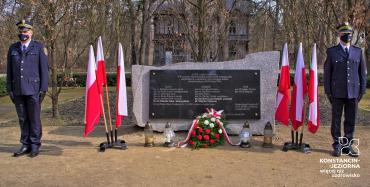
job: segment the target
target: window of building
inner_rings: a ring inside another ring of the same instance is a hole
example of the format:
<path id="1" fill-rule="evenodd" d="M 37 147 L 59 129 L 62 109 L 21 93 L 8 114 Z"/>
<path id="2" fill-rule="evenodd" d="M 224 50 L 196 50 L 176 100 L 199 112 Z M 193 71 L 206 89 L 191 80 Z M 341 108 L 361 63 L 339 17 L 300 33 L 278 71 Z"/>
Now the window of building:
<path id="1" fill-rule="evenodd" d="M 236 25 L 233 21 L 232 23 L 231 21 L 229 29 L 229 34 L 236 34 Z"/>
<path id="2" fill-rule="evenodd" d="M 241 35 L 246 35 L 246 24 L 239 24 L 239 28 L 238 28 L 240 36 Z"/>
<path id="3" fill-rule="evenodd" d="M 172 26 L 170 22 L 168 22 L 166 28 L 166 34 L 171 34 L 172 32 Z"/>
<path id="4" fill-rule="evenodd" d="M 231 44 L 229 48 L 229 57 L 235 57 L 237 53 L 237 50 L 235 44 Z"/>

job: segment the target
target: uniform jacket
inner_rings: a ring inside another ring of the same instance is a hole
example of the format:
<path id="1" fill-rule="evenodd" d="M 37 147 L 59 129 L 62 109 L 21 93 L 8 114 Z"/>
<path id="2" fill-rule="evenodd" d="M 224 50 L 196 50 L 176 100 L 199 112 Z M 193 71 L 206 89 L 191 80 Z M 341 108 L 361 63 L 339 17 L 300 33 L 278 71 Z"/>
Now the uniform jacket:
<path id="1" fill-rule="evenodd" d="M 49 68 L 47 54 L 46 50 L 42 44 L 36 41 L 32 40 L 31 41 L 25 52 L 22 53 L 21 47 L 21 42 L 17 42 L 13 44 L 9 47 L 7 58 L 7 92 L 13 92 L 14 95 L 33 95 L 38 93 L 41 91 L 47 91 L 48 89 Z"/>
<path id="2" fill-rule="evenodd" d="M 340 44 L 338 45 L 327 49 L 327 57 L 326 61 L 324 65 L 324 82 L 325 94 L 328 94 L 336 98 L 357 98 L 361 94 L 365 94 L 366 88 L 366 69 L 365 65 L 366 63 L 362 54 L 362 49 L 351 45 L 349 49 L 348 59 L 344 50 Z"/>

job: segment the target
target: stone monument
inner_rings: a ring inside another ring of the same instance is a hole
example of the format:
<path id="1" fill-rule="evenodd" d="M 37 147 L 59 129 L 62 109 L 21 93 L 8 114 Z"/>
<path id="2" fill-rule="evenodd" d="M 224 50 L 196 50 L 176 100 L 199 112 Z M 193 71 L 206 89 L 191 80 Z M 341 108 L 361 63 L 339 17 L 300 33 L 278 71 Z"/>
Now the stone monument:
<path id="1" fill-rule="evenodd" d="M 163 132 L 166 122 L 172 123 L 172 128 L 176 131 L 189 129 L 192 121 L 197 115 L 205 112 L 205 108 L 214 108 L 217 110 L 224 110 L 228 124 L 226 129 L 229 134 L 239 134 L 245 121 L 248 120 L 251 126 L 251 130 L 253 134 L 263 135 L 265 125 L 269 120 L 274 127 L 275 123 L 274 118 L 276 98 L 277 81 L 279 69 L 279 51 L 272 51 L 270 52 L 262 52 L 250 54 L 243 59 L 230 61 L 202 63 L 187 62 L 172 64 L 160 67 L 137 65 L 132 66 L 133 109 L 134 117 L 138 126 L 144 127 L 147 120 L 152 124 L 153 130 Z"/>

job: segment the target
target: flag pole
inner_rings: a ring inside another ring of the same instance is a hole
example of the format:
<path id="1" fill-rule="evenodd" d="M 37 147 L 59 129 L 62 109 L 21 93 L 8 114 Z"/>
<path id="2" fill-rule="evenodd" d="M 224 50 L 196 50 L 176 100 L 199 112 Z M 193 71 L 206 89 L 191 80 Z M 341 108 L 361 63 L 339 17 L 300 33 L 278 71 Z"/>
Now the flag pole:
<path id="1" fill-rule="evenodd" d="M 304 124 L 303 122 L 302 127 L 300 135 L 300 139 L 299 146 L 300 148 L 302 146 L 303 138 L 304 126 L 305 122 Z M 306 101 L 309 99 L 307 95 L 305 95 L 305 97 L 304 101 L 305 99 L 304 107 L 303 111 L 304 109 L 304 115 L 305 113 L 305 109 L 306 109 L 309 102 Z M 308 121 L 307 119 L 305 120 L 303 121 L 305 121 L 309 122 Z"/>
<path id="2" fill-rule="evenodd" d="M 291 126 L 291 135 L 292 145 L 294 145 L 294 130 L 292 124 Z"/>
<path id="3" fill-rule="evenodd" d="M 299 131 L 298 133 L 299 130 L 299 126 L 297 130 L 295 130 L 295 144 L 298 148 L 298 141 L 299 133 L 298 135 Z"/>
<path id="4" fill-rule="evenodd" d="M 291 130 L 291 134 L 292 144 L 294 144 L 294 132 L 292 128 Z"/>
<path id="5" fill-rule="evenodd" d="M 112 144 L 114 142 L 113 135 L 113 130 L 111 116 L 110 109 L 110 105 L 109 98 L 108 87 L 106 83 L 105 85 L 106 93 L 107 105 L 108 109 L 108 113 L 110 128 L 111 140 Z"/>
<path id="6" fill-rule="evenodd" d="M 297 146 L 296 145 L 294 133 L 295 131 L 291 123 L 291 142 L 285 142 L 283 147 L 282 151 L 287 152 L 288 150 L 297 149 Z M 288 124 L 290 123 L 289 121 Z"/>
<path id="7" fill-rule="evenodd" d="M 117 90 L 117 87 L 119 83 L 117 82 L 119 82 L 118 77 L 118 73 L 119 61 L 118 57 L 119 51 L 119 47 L 120 43 L 119 41 L 117 48 L 115 55 L 117 60 L 116 65 L 117 65 L 116 80 L 116 114 L 119 112 L 118 111 L 118 105 L 119 105 L 117 97 L 118 99 L 119 97 Z M 118 135 L 117 120 L 117 114 L 116 116 L 115 134 L 114 132 L 115 143 L 117 143 L 118 139 L 117 137 Z"/>
<path id="8" fill-rule="evenodd" d="M 303 135 L 304 127 L 305 123 L 303 123 L 301 129 L 300 135 L 299 146 L 300 148 L 302 145 Z M 305 109 L 307 107 L 307 103 L 305 103 L 304 107 L 305 105 Z M 305 119 L 304 122 L 306 121 Z"/>
<path id="9" fill-rule="evenodd" d="M 104 107 L 103 98 L 101 94 L 100 93 L 100 98 L 103 115 L 104 123 L 106 134 L 108 146 L 110 143 L 109 134 L 107 125 L 106 120 L 105 112 Z"/>
<path id="10" fill-rule="evenodd" d="M 117 142 L 117 126 L 115 129 L 115 142 Z"/>

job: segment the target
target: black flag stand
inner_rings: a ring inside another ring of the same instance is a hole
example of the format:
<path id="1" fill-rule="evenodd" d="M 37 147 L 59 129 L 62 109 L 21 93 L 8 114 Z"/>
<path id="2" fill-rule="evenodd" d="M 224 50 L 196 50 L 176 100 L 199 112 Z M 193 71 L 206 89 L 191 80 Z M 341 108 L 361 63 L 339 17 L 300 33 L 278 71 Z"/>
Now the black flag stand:
<path id="1" fill-rule="evenodd" d="M 108 128 L 107 126 L 105 113 L 104 108 L 103 99 L 101 95 L 100 96 L 101 106 L 103 114 L 104 123 L 105 129 L 107 140 L 107 142 L 104 142 L 99 145 L 100 149 L 98 150 L 102 151 L 103 149 L 103 151 L 111 144 L 110 142 Z"/>
<path id="2" fill-rule="evenodd" d="M 127 144 L 126 144 L 125 140 L 123 140 L 117 139 L 118 128 L 115 128 L 115 140 L 113 146 L 114 148 L 119 149 L 123 149 L 123 150 L 128 148 Z"/>
<path id="3" fill-rule="evenodd" d="M 102 152 L 103 152 L 108 148 L 112 148 L 124 150 L 128 148 L 125 141 L 123 140 L 119 140 L 117 135 L 118 131 L 117 127 L 116 127 L 113 135 L 113 132 L 112 121 L 111 117 L 109 100 L 108 89 L 107 85 L 105 85 L 106 91 L 107 102 L 108 112 L 110 127 L 110 132 L 111 142 L 109 142 L 109 136 L 107 131 L 107 136 L 108 142 L 105 142 L 101 143 L 99 147 L 100 147 L 99 151 Z M 114 140 L 113 138 L 114 136 Z"/>
<path id="4" fill-rule="evenodd" d="M 310 145 L 302 142 L 303 138 L 303 132 L 300 133 L 299 142 L 298 141 L 298 130 L 294 132 L 292 128 L 291 133 L 292 137 L 292 141 L 290 142 L 285 142 L 283 147 L 282 151 L 286 152 L 290 150 L 296 150 L 300 152 L 302 152 L 306 154 L 311 152 L 311 150 Z M 302 129 L 304 128 L 302 127 L 301 127 Z M 294 135 L 295 133 L 295 137 Z"/>
<path id="5" fill-rule="evenodd" d="M 299 129 L 295 130 L 291 126 L 291 137 L 292 141 L 290 142 L 285 142 L 283 147 L 282 151 L 286 152 L 289 150 L 296 150 L 304 153 L 307 154 L 311 152 L 311 148 L 310 145 L 302 142 L 303 141 L 303 137 L 304 123 L 301 128 L 300 138 L 298 132 Z M 295 137 L 294 135 L 295 133 Z M 298 140 L 299 138 L 299 142 Z M 306 104 L 305 105 L 306 107 Z"/>
<path id="6" fill-rule="evenodd" d="M 301 128 L 300 139 L 298 146 L 299 150 L 304 153 L 306 154 L 311 152 L 311 150 L 310 145 L 302 142 L 303 140 L 303 135 L 304 127 L 304 123 Z M 298 138 L 298 133 L 297 136 Z"/>
<path id="7" fill-rule="evenodd" d="M 296 134 L 294 130 L 293 127 L 291 127 L 291 142 L 285 142 L 282 150 L 285 152 L 287 152 L 289 150 L 297 149 L 297 142 L 295 142 L 295 133 L 296 135 L 297 133 L 296 131 Z"/>
<path id="8" fill-rule="evenodd" d="M 115 137 L 113 142 L 104 142 L 100 144 L 99 149 L 100 152 L 105 152 L 106 149 L 111 148 L 124 150 L 129 148 L 128 147 L 125 141 L 126 140 L 121 140 L 117 138 L 118 129 L 116 127 L 115 131 L 114 136 Z M 109 141 L 109 135 L 107 131 L 107 138 Z M 112 132 L 111 137 L 113 137 L 113 133 Z"/>

